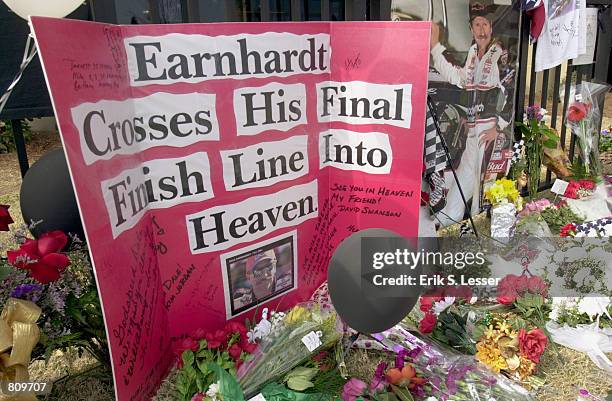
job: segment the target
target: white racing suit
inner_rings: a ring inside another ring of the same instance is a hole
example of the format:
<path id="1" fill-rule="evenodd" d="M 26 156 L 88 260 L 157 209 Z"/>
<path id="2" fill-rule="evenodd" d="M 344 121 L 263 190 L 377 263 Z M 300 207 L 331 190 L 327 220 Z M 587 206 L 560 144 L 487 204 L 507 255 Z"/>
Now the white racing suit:
<path id="1" fill-rule="evenodd" d="M 457 66 L 448 61 L 444 55 L 445 47 L 438 43 L 431 51 L 434 67 L 446 81 L 466 90 L 468 94 L 468 135 L 465 148 L 456 172 L 467 202 L 472 198 L 471 215 L 480 213 L 481 183 L 485 175 L 483 171 L 483 158 L 487 163 L 491 150 L 479 145 L 479 139 L 482 133 L 496 126 L 498 132 L 507 127 L 513 116 L 512 101 L 505 101 L 513 93 L 505 87 L 512 79 L 514 71 L 509 68 L 507 53 L 496 40 L 492 41 L 482 59 L 478 59 L 476 43 L 470 48 L 464 68 Z M 449 188 L 445 207 L 438 215 L 441 224 L 445 226 L 464 219 L 465 208 L 455 178 L 448 175 L 447 184 Z M 486 158 L 484 150 L 489 150 Z"/>

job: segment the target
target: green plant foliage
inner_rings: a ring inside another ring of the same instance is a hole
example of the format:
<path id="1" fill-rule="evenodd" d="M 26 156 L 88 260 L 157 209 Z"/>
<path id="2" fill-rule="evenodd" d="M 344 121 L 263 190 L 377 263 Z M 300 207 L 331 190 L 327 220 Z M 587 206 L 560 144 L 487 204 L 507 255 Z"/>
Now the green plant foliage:
<path id="1" fill-rule="evenodd" d="M 12 125 L 11 121 L 0 121 L 0 153 L 9 153 L 15 150 L 16 146 L 14 141 Z M 21 122 L 24 139 L 27 142 L 32 138 L 31 127 L 25 119 L 21 121 Z"/>
<path id="2" fill-rule="evenodd" d="M 472 355 L 476 353 L 475 345 L 471 340 L 466 328 L 467 320 L 467 314 L 463 317 L 457 313 L 450 311 L 447 309 L 438 316 L 438 323 L 432 334 L 435 339 L 451 347 Z"/>
<path id="3" fill-rule="evenodd" d="M 544 209 L 541 213 L 542 218 L 546 221 L 552 233 L 558 235 L 562 227 L 570 223 L 580 224 L 584 222 L 584 219 L 573 212 L 570 207 L 566 206 L 562 206 L 558 208 L 551 207 Z"/>

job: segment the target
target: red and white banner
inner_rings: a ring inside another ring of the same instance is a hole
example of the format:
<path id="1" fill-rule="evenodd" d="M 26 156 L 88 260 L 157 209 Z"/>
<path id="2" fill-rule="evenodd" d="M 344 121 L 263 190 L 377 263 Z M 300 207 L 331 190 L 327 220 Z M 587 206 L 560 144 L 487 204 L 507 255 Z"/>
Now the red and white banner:
<path id="1" fill-rule="evenodd" d="M 407 236 L 417 236 L 419 212 L 430 23 L 287 23 L 151 25 L 121 26 L 33 17 L 32 24 L 55 109 L 95 269 L 111 351 L 118 400 L 148 400 L 172 364 L 172 344 L 199 328 L 215 329 L 232 319 L 252 319 L 257 307 L 286 308 L 306 299 L 326 278 L 328 263 L 336 246 L 354 231 L 369 228 L 386 228 Z"/>

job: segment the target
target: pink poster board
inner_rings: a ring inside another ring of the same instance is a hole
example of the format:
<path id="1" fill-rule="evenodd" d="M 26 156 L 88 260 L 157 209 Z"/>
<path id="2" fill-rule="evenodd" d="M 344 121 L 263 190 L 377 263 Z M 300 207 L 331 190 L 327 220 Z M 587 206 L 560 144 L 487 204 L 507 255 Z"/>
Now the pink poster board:
<path id="1" fill-rule="evenodd" d="M 263 307 L 284 309 L 308 298 L 326 278 L 328 262 L 336 246 L 354 231 L 369 228 L 386 228 L 407 236 L 417 236 L 429 50 L 429 23 L 245 23 L 119 26 L 68 20 L 32 17 L 32 24 L 55 110 L 95 270 L 111 351 L 118 400 L 148 400 L 173 362 L 172 344 L 199 328 L 215 329 L 232 319 L 251 319 Z"/>

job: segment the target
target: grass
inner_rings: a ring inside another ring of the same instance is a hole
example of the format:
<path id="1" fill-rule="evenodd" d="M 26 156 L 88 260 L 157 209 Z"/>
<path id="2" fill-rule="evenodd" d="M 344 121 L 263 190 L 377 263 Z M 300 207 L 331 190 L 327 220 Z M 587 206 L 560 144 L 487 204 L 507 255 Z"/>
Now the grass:
<path id="1" fill-rule="evenodd" d="M 112 378 L 109 372 L 101 370 L 94 359 L 87 354 L 80 355 L 75 349 L 66 353 L 56 352 L 47 363 L 43 361 L 34 361 L 29 368 L 31 380 L 55 382 L 52 393 L 38 398 L 47 401 L 106 401 L 114 399 Z M 576 399 L 577 386 L 586 388 L 594 394 L 605 396 L 608 391 L 612 390 L 612 380 L 593 364 L 586 355 L 560 346 L 563 359 L 559 360 L 550 356 L 545 357 L 541 365 L 548 382 L 537 394 L 537 401 L 563 401 Z M 7 204 L 11 206 L 10 212 L 17 224 L 23 223 L 19 202 L 19 190 L 21 182 L 16 153 L 0 154 L 0 204 Z M 356 350 L 347 355 L 347 366 L 351 375 L 364 379 L 370 378 L 377 365 L 385 356 L 372 351 Z M 47 151 L 61 146 L 58 135 L 49 134 L 37 135 L 26 145 L 31 164 Z M 173 401 L 173 377 L 169 376 L 162 384 L 153 401 Z M 480 232 L 488 232 L 488 221 L 484 215 L 479 215 L 474 220 Z M 459 225 L 445 228 L 443 235 L 458 235 Z M 612 152 L 602 157 L 610 161 L 603 167 L 608 173 L 612 172 Z M 0 232 L 0 244 L 8 238 L 6 233 Z"/>

